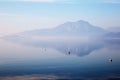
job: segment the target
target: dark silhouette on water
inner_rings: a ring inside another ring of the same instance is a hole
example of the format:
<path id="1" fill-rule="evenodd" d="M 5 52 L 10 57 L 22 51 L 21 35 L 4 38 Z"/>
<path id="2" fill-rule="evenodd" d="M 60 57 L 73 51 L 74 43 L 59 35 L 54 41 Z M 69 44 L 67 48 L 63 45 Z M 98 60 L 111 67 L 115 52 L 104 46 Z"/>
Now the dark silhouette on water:
<path id="1" fill-rule="evenodd" d="M 70 55 L 70 51 L 68 51 L 69 56 Z"/>
<path id="2" fill-rule="evenodd" d="M 112 62 L 112 59 L 110 57 L 109 62 Z"/>

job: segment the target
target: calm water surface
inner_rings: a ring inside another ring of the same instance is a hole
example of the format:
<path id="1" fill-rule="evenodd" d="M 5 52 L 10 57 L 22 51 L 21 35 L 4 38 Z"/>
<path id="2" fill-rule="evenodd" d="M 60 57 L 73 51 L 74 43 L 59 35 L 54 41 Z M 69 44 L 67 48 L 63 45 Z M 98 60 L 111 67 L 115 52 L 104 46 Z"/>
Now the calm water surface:
<path id="1" fill-rule="evenodd" d="M 28 44 L 15 43 L 13 42 L 7 41 L 0 39 L 0 75 L 1 77 L 12 76 L 32 75 L 49 75 L 60 76 L 60 77 L 64 76 L 63 78 L 75 79 L 79 79 L 84 78 L 84 79 L 93 78 L 102 78 L 100 77 L 107 79 L 112 78 L 118 80 L 116 79 L 120 79 L 120 40 L 96 41 L 89 41 L 85 42 L 77 41 L 63 41 L 43 42 Z M 109 61 L 110 58 L 112 58 L 112 62 Z"/>

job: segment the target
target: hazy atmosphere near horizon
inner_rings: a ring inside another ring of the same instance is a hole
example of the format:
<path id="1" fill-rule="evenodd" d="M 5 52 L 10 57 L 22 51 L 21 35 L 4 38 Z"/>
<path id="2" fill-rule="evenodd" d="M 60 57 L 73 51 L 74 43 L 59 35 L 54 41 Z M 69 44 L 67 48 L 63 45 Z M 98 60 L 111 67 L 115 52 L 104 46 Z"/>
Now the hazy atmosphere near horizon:
<path id="1" fill-rule="evenodd" d="M 68 80 L 108 80 L 120 80 L 120 0 L 0 0 L 0 80 L 55 80 L 59 79 Z"/>
<path id="2" fill-rule="evenodd" d="M 40 29 L 47 28 L 51 28 L 68 21 L 73 21 L 84 20 L 89 22 L 97 26 L 99 26 L 103 28 L 115 27 L 119 27 L 120 25 L 120 5 L 120 1 L 118 0 L 0 0 L 0 36 L 7 35 L 14 33 L 20 32 L 28 30 Z"/>

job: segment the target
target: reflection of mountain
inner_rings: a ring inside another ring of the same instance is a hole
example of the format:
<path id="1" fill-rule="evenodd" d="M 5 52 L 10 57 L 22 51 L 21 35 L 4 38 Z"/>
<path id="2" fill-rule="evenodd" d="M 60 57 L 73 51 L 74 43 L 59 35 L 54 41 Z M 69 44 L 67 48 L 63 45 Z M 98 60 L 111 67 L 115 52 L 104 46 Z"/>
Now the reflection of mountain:
<path id="1" fill-rule="evenodd" d="M 54 41 L 41 41 L 35 42 L 37 41 L 33 42 L 27 42 L 23 43 L 25 42 L 21 43 L 23 42 L 19 43 L 21 44 L 34 47 L 39 47 L 44 49 L 47 50 L 47 48 L 51 48 L 56 50 L 67 55 L 69 55 L 69 51 L 70 53 L 70 55 L 76 55 L 80 57 L 82 57 L 90 54 L 90 53 L 103 47 L 105 45 L 101 42 L 97 41 L 98 42 L 94 41 L 89 41 L 91 40 L 87 41 L 75 40 L 58 40 L 60 41 L 56 40 L 52 40 Z"/>
<path id="2" fill-rule="evenodd" d="M 48 44 L 44 44 L 47 42 L 43 43 L 44 48 L 45 47 L 48 47 L 53 48 L 63 53 L 68 54 L 70 51 L 70 54 L 80 56 L 80 57 L 88 55 L 92 52 L 98 49 L 99 49 L 104 46 L 102 42 L 87 41 L 81 41 L 77 40 L 73 41 L 71 40 L 69 41 L 58 41 L 60 42 L 56 41 L 55 43 L 55 41 L 47 43 Z"/>
<path id="3" fill-rule="evenodd" d="M 79 41 L 75 40 L 77 41 L 68 41 L 70 42 L 66 41 L 54 42 L 52 44 L 52 42 L 45 44 L 47 45 L 43 47 L 50 47 L 55 49 L 59 51 L 60 52 L 67 54 L 77 55 L 78 56 L 82 57 L 88 55 L 92 52 L 103 47 L 105 45 L 101 42 L 96 43 L 92 41 L 87 41 L 83 42 Z"/>

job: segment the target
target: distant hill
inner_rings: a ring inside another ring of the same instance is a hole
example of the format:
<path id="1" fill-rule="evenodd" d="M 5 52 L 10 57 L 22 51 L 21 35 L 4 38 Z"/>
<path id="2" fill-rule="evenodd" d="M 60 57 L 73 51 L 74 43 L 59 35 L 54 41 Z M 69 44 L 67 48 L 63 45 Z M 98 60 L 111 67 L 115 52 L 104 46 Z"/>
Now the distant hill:
<path id="1" fill-rule="evenodd" d="M 105 34 L 104 37 L 117 39 L 120 39 L 120 32 L 112 32 Z"/>
<path id="2" fill-rule="evenodd" d="M 73 22 L 67 22 L 57 26 L 51 29 L 40 29 L 36 30 L 28 31 L 23 32 L 12 35 L 6 36 L 3 38 L 6 39 L 16 41 L 21 41 L 22 39 L 22 42 L 30 40 L 32 41 L 32 40 L 36 41 L 35 40 L 45 39 L 44 40 L 49 38 L 49 39 L 54 37 L 54 38 L 56 37 L 57 39 L 61 38 L 65 37 L 63 38 L 70 39 L 67 37 L 74 37 L 81 38 L 79 37 L 84 38 L 89 36 L 90 37 L 103 35 L 104 34 L 108 32 L 103 29 L 99 27 L 93 25 L 86 21 L 80 20 L 79 21 Z"/>
<path id="3" fill-rule="evenodd" d="M 93 25 L 86 21 L 80 20 L 79 21 L 73 22 L 67 22 L 62 24 L 50 29 L 42 29 L 27 31 L 19 33 L 17 33 L 13 35 L 4 36 L 3 38 L 7 40 L 10 40 L 11 41 L 24 43 L 31 42 L 31 43 L 34 42 L 34 43 L 47 40 L 53 40 L 57 39 L 58 40 L 62 39 L 69 40 L 73 39 L 88 40 L 88 38 L 92 40 L 92 39 L 96 38 L 94 39 L 103 39 L 116 38 L 120 38 L 120 32 L 110 32 L 99 27 Z"/>
<path id="4" fill-rule="evenodd" d="M 108 30 L 110 32 L 120 32 L 120 27 L 110 27 L 105 30 Z"/>
<path id="5" fill-rule="evenodd" d="M 40 30 L 42 29 L 38 30 L 40 29 L 37 30 L 27 31 L 16 34 L 17 35 L 40 35 L 43 36 L 41 35 L 46 36 L 54 36 L 52 35 L 62 36 L 69 35 L 69 36 L 84 35 L 98 35 L 106 33 L 107 32 L 103 29 L 99 27 L 93 25 L 86 21 L 80 20 L 81 21 L 73 22 L 67 22 L 57 26 L 51 29 L 44 29 Z"/>

